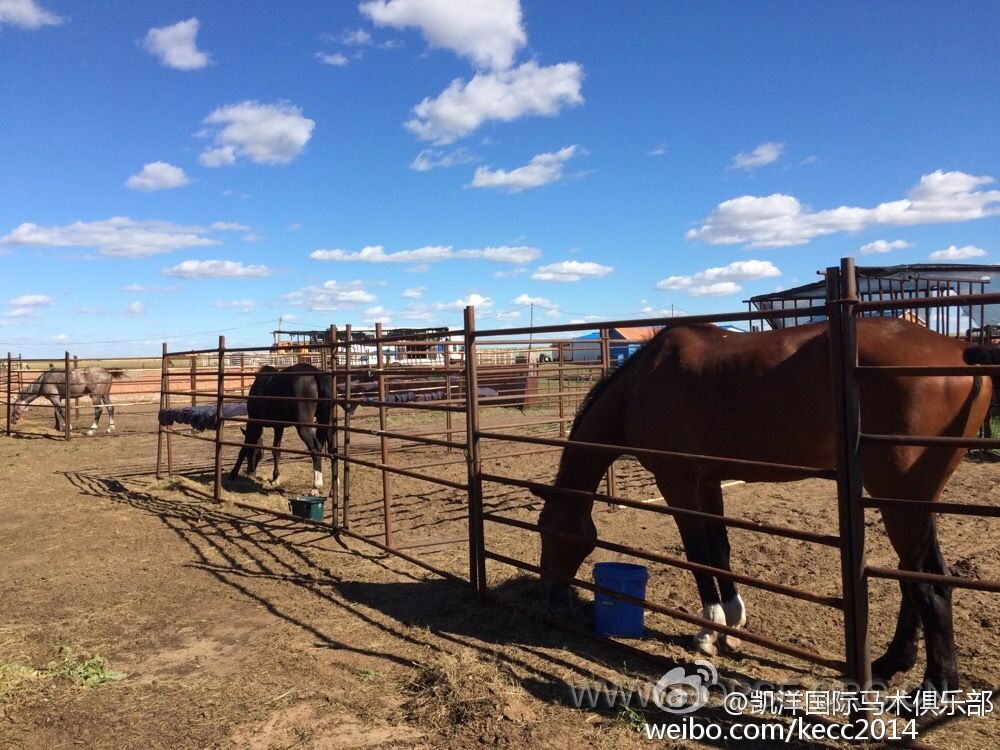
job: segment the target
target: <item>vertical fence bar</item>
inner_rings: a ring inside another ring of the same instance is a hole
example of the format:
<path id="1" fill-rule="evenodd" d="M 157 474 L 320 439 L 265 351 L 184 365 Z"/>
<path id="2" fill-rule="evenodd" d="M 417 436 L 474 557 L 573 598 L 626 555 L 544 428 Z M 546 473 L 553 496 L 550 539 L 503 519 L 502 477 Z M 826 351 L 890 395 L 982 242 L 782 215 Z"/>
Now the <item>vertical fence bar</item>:
<path id="1" fill-rule="evenodd" d="M 565 413 L 566 409 L 565 402 L 565 379 L 564 375 L 565 363 L 565 347 L 560 341 L 557 345 L 558 351 L 558 411 L 560 420 L 559 425 L 559 434 L 560 438 L 564 438 L 566 434 Z"/>
<path id="2" fill-rule="evenodd" d="M 63 420 L 64 436 L 67 441 L 71 440 L 70 397 L 70 355 L 67 350 L 64 357 L 64 391 L 62 401 Z"/>
<path id="3" fill-rule="evenodd" d="M 162 345 L 161 364 L 160 394 L 159 403 L 159 411 L 162 412 L 166 407 L 165 399 L 167 398 L 166 392 L 168 389 L 167 358 L 167 345 L 164 341 Z M 155 475 L 157 479 L 161 479 L 161 469 L 163 446 L 164 432 L 163 425 L 160 423 L 158 414 L 157 450 L 156 471 Z"/>
<path id="4" fill-rule="evenodd" d="M 335 325 L 330 325 L 328 331 L 329 356 L 328 365 L 330 378 L 331 398 L 330 418 L 327 445 L 323 447 L 331 455 L 331 480 L 329 494 L 329 498 L 331 525 L 336 528 L 338 524 L 338 498 L 339 478 L 337 452 L 338 440 L 338 420 L 336 400 L 338 396 L 338 388 L 336 372 L 337 368 L 337 329 Z"/>
<path id="5" fill-rule="evenodd" d="M 224 422 L 224 413 L 225 353 L 226 342 L 224 336 L 220 335 L 218 347 L 217 378 L 216 413 L 215 458 L 215 472 L 213 496 L 216 501 L 221 501 L 222 471 L 222 445 Z"/>
<path id="6" fill-rule="evenodd" d="M 487 584 L 485 566 L 485 544 L 482 511 L 482 492 L 479 425 L 478 379 L 475 332 L 475 308 L 467 305 L 464 312 L 465 404 L 466 418 L 466 451 L 468 482 L 469 547 L 470 584 L 477 595 L 486 590 Z"/>
<path id="7" fill-rule="evenodd" d="M 837 461 L 838 518 L 841 543 L 841 568 L 844 605 L 845 657 L 849 677 L 857 682 L 861 689 L 867 689 L 871 682 L 867 579 L 865 573 L 865 531 L 862 498 L 862 471 L 860 449 L 860 401 L 855 370 L 857 363 L 856 305 L 858 298 L 853 258 L 842 259 L 841 268 L 831 267 L 827 269 L 827 292 L 830 347 L 831 377 L 833 387 Z"/>
<path id="8" fill-rule="evenodd" d="M 78 396 L 73 398 L 74 404 L 74 412 L 73 417 L 74 421 L 78 420 L 80 412 L 79 411 L 80 397 Z M 72 361 L 72 368 L 75 372 L 78 368 L 78 356 L 73 354 Z"/>
<path id="9" fill-rule="evenodd" d="M 350 526 L 349 514 L 350 496 L 350 470 L 351 434 L 350 430 L 354 405 L 348 402 L 352 398 L 351 389 L 352 325 L 348 323 L 345 327 L 345 399 L 349 400 L 345 407 L 343 445 L 343 454 L 345 459 L 343 469 L 343 527 L 347 530 Z"/>
<path id="10" fill-rule="evenodd" d="M 12 378 L 12 357 L 11 352 L 7 352 L 7 359 L 6 386 L 6 435 L 11 436 L 11 418 Z"/>
<path id="11" fill-rule="evenodd" d="M 450 338 L 446 338 L 446 343 L 444 349 L 444 365 L 445 393 L 446 403 L 450 403 L 453 397 L 451 378 L 451 368 L 450 363 L 451 357 L 450 346 Z M 453 415 L 451 411 L 446 411 L 445 415 L 446 419 L 446 437 L 448 441 L 453 441 Z M 447 452 L 451 452 L 452 448 L 448 447 Z"/>
<path id="12" fill-rule="evenodd" d="M 382 478 L 385 544 L 388 548 L 392 546 L 392 501 L 391 478 L 389 472 L 382 471 Z M 377 351 L 376 362 L 378 370 L 378 384 L 379 402 L 387 402 L 387 387 L 386 378 L 383 372 L 384 360 L 382 341 L 382 322 L 376 322 L 375 333 Z M 389 464 L 389 455 L 388 438 L 384 435 L 380 435 L 381 461 L 384 466 Z M 380 430 L 384 432 L 387 428 L 387 408 L 383 405 L 379 405 L 379 422 Z"/>
<path id="13" fill-rule="evenodd" d="M 197 402 L 197 398 L 196 394 L 197 390 L 197 355 L 192 355 L 190 359 L 190 376 L 191 406 L 196 406 Z"/>
<path id="14" fill-rule="evenodd" d="M 607 377 L 611 369 L 610 340 L 610 333 L 608 329 L 601 328 L 600 334 L 601 371 L 603 379 Z M 616 480 L 615 463 L 613 460 L 608 469 L 606 475 L 606 482 L 607 494 L 611 496 L 617 495 L 616 488 Z M 618 506 L 608 503 L 608 512 L 618 512 Z"/>

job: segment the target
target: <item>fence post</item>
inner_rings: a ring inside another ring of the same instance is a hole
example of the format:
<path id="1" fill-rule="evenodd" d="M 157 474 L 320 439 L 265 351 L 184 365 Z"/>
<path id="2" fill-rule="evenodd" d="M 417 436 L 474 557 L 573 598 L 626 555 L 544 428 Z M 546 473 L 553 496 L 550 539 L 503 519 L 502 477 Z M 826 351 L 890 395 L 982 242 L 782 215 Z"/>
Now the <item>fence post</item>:
<path id="1" fill-rule="evenodd" d="M 603 328 L 600 330 L 601 364 L 602 378 L 608 377 L 611 366 L 609 331 Z M 616 479 L 615 464 L 613 460 L 608 469 L 606 475 L 606 480 L 607 494 L 610 496 L 616 496 Z M 608 503 L 608 512 L 617 512 L 619 507 L 612 503 Z"/>
<path id="2" fill-rule="evenodd" d="M 833 387 L 837 462 L 838 515 L 841 544 L 841 568 L 844 605 L 845 657 L 848 677 L 856 681 L 861 691 L 869 688 L 871 681 L 871 670 L 869 644 L 868 594 L 866 573 L 864 509 L 862 503 L 862 470 L 860 448 L 860 401 L 856 373 L 857 359 L 856 305 L 858 298 L 853 258 L 842 259 L 841 268 L 831 267 L 826 270 L 826 290 L 830 345 L 831 378 Z"/>
<path id="3" fill-rule="evenodd" d="M 446 340 L 444 355 L 444 360 L 445 400 L 450 406 L 453 396 L 451 377 L 451 352 L 450 335 Z M 453 440 L 454 435 L 453 428 L 453 415 L 451 411 L 446 411 L 445 415 L 446 427 L 446 438 L 449 442 Z M 448 447 L 447 452 L 452 453 L 452 448 Z"/>
<path id="4" fill-rule="evenodd" d="M 62 402 L 64 435 L 66 440 L 71 440 L 70 397 L 70 353 L 66 351 L 64 361 L 64 390 Z"/>
<path id="5" fill-rule="evenodd" d="M 11 431 L 11 408 L 12 386 L 12 357 L 10 352 L 7 352 L 7 359 L 6 386 L 6 435 L 10 437 Z"/>
<path id="6" fill-rule="evenodd" d="M 343 525 L 345 529 L 349 528 L 350 478 L 351 419 L 353 406 L 350 402 L 351 397 L 351 375 L 352 325 L 348 323 L 345 327 L 345 350 L 346 354 L 345 361 L 345 407 L 343 449 L 344 462 L 343 479 Z"/>
<path id="7" fill-rule="evenodd" d="M 215 474 L 213 495 L 216 502 L 221 501 L 222 468 L 222 445 L 224 422 L 225 367 L 224 362 L 226 341 L 224 336 L 220 335 L 218 347 L 217 380 L 216 419 L 215 454 Z"/>
<path id="8" fill-rule="evenodd" d="M 382 477 L 385 543 L 387 547 L 392 547 L 392 502 L 391 479 L 389 472 L 382 471 Z M 384 362 L 382 339 L 382 323 L 378 321 L 375 325 L 375 332 L 377 352 L 376 362 L 379 373 L 377 377 L 379 398 L 380 402 L 386 402 L 388 393 L 386 379 L 383 372 Z M 388 440 L 385 435 L 380 435 L 381 463 L 388 466 L 389 451 Z M 384 432 L 387 427 L 387 408 L 383 405 L 379 405 L 379 429 Z"/>
<path id="9" fill-rule="evenodd" d="M 485 543 L 482 512 L 482 491 L 479 425 L 478 379 L 475 335 L 475 308 L 467 305 L 464 312 L 465 403 L 466 411 L 466 451 L 468 483 L 469 548 L 470 584 L 477 595 L 486 590 L 487 584 L 485 565 Z"/>

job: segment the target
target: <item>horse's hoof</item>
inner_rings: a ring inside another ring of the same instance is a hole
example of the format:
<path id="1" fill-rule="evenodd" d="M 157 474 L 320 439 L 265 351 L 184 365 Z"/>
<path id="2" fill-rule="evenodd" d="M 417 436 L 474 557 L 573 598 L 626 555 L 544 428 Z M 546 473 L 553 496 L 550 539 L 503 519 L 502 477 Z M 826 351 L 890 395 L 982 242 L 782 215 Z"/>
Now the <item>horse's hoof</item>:
<path id="1" fill-rule="evenodd" d="M 695 651 L 709 657 L 713 657 L 717 655 L 718 649 L 711 639 L 710 639 L 699 636 L 693 640 L 693 647 Z"/>
<path id="2" fill-rule="evenodd" d="M 738 652 L 742 645 L 742 640 L 737 637 L 729 635 L 721 635 L 719 642 L 724 652 Z"/>
<path id="3" fill-rule="evenodd" d="M 92 429 L 91 429 L 86 432 L 87 437 L 88 436 L 93 436 L 96 434 L 96 430 Z"/>
<path id="4" fill-rule="evenodd" d="M 116 427 L 112 426 L 107 429 L 107 433 L 111 433 L 115 432 L 115 428 Z"/>

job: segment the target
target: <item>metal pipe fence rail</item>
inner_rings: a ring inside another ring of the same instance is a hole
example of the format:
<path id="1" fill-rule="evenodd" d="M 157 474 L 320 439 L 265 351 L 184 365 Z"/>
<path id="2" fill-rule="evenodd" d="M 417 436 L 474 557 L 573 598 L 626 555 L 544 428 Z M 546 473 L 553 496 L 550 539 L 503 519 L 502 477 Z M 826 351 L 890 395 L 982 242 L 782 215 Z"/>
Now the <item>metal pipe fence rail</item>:
<path id="1" fill-rule="evenodd" d="M 1000 302 L 1000 294 L 935 295 L 860 299 L 851 258 L 827 270 L 825 303 L 772 310 L 505 329 L 477 330 L 474 309 L 466 308 L 464 328 L 445 337 L 402 338 L 384 335 L 381 326 L 361 341 L 347 327 L 331 327 L 328 343 L 310 347 L 325 365 L 332 382 L 331 410 L 332 444 L 322 453 L 335 467 L 326 529 L 358 539 L 450 579 L 458 579 L 481 596 L 493 596 L 487 571 L 495 565 L 538 574 L 536 561 L 519 559 L 497 545 L 499 529 L 538 536 L 539 524 L 486 505 L 492 491 L 499 488 L 556 493 L 584 502 L 595 502 L 661 516 L 694 518 L 757 534 L 796 540 L 838 551 L 840 574 L 836 592 L 810 590 L 750 574 L 687 561 L 631 539 L 627 544 L 598 537 L 597 548 L 611 554 L 685 571 L 707 573 L 770 593 L 842 612 L 842 638 L 825 652 L 755 632 L 723 626 L 668 603 L 635 599 L 575 577 L 567 581 L 581 588 L 635 604 L 667 617 L 732 635 L 766 649 L 835 670 L 863 686 L 871 682 L 868 581 L 873 578 L 918 581 L 991 592 L 1000 592 L 1000 582 L 889 569 L 867 563 L 864 511 L 894 509 L 985 518 L 1000 518 L 1000 508 L 966 502 L 936 503 L 863 495 L 863 449 L 874 444 L 1000 448 L 1000 439 L 871 434 L 861 431 L 860 390 L 863 381 L 879 377 L 1000 376 L 1000 366 L 932 367 L 874 367 L 858 365 L 857 319 L 933 307 L 942 320 L 947 306 L 982 309 Z M 618 326 L 742 322 L 749 326 L 778 318 L 829 321 L 831 392 L 816 394 L 833 412 L 836 459 L 831 466 L 803 466 L 568 440 L 569 425 L 591 385 L 614 370 L 610 331 Z M 569 444 L 582 451 L 652 457 L 719 467 L 763 468 L 836 482 L 837 529 L 827 530 L 774 525 L 736 516 L 718 515 L 630 498 L 619 488 L 612 462 L 601 493 L 562 489 L 521 476 L 502 460 L 561 451 Z M 169 406 L 171 397 L 224 403 L 247 399 L 251 374 L 227 371 L 223 364 L 238 355 L 243 363 L 268 347 L 229 350 L 221 340 L 218 349 L 170 353 L 164 345 L 161 404 Z M 467 530 L 452 539 L 402 539 L 396 519 L 399 484 L 394 478 L 417 480 L 460 494 L 467 517 Z M 381 518 L 381 534 L 352 530 L 352 466 L 379 472 L 381 497 L 362 497 L 367 521 Z M 427 562 L 426 555 L 400 553 L 404 548 L 431 550 L 460 543 L 468 545 L 468 571 L 459 576 Z M 239 448 L 243 443 L 224 438 L 224 428 L 245 425 L 250 417 L 229 417 L 210 435 L 185 435 L 215 444 L 216 500 L 221 497 L 222 448 Z M 435 363 L 398 365 L 387 360 L 393 345 L 443 346 Z M 595 359 L 584 362 L 566 361 L 579 340 L 558 336 L 593 331 Z M 417 394 L 443 389 L 444 397 L 437 401 L 401 403 L 391 398 L 403 388 Z M 167 363 L 200 359 L 195 380 L 184 382 L 186 372 Z M 182 433 L 161 429 L 160 449 L 166 447 L 168 472 L 171 435 Z M 282 447 L 282 453 L 306 457 L 309 451 Z M 548 352 L 552 361 L 532 359 L 540 351 Z M 206 387 L 213 368 L 217 379 L 213 390 Z M 513 407 L 521 410 L 521 419 L 509 418 Z M 228 387 L 241 377 L 239 390 Z M 464 469 L 462 478 L 447 471 Z"/>

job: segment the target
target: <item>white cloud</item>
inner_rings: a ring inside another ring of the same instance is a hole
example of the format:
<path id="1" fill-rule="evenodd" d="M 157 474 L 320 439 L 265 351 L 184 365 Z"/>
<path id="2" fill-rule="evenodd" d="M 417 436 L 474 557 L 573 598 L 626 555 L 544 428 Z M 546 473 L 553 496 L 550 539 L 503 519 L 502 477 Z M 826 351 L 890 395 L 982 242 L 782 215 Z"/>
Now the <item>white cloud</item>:
<path id="1" fill-rule="evenodd" d="M 722 296 L 734 294 L 742 291 L 742 287 L 734 282 L 726 281 L 709 284 L 693 286 L 687 289 L 688 296 Z"/>
<path id="2" fill-rule="evenodd" d="M 158 58 L 163 66 L 179 70 L 193 70 L 206 67 L 210 62 L 210 55 L 196 48 L 196 36 L 199 29 L 199 21 L 195 17 L 169 26 L 150 29 L 147 33 L 144 42 L 145 49 Z"/>
<path id="3" fill-rule="evenodd" d="M 497 311 L 492 314 L 492 318 L 497 321 L 503 321 L 516 319 L 521 317 L 521 311 L 517 310 L 509 310 L 505 311 Z"/>
<path id="4" fill-rule="evenodd" d="M 65 19 L 43 8 L 34 0 L 0 0 L 0 24 L 7 24 L 26 29 L 37 29 L 45 26 L 62 24 Z"/>
<path id="5" fill-rule="evenodd" d="M 342 67 L 349 64 L 349 59 L 343 54 L 338 52 L 330 54 L 319 52 L 315 54 L 317 59 L 326 64 L 338 67 Z"/>
<path id="6" fill-rule="evenodd" d="M 476 168 L 472 182 L 466 187 L 481 188 L 496 188 L 505 189 L 509 192 L 519 192 L 525 189 L 543 186 L 564 179 L 564 163 L 577 152 L 577 145 L 572 145 L 555 152 L 538 154 L 532 158 L 529 164 L 509 171 L 501 169 L 491 170 L 487 167 Z"/>
<path id="7" fill-rule="evenodd" d="M 579 105 L 584 102 L 580 90 L 583 74 L 582 66 L 574 62 L 543 67 L 534 62 L 528 62 L 508 70 L 477 74 L 467 83 L 461 79 L 456 79 L 436 98 L 426 98 L 413 108 L 414 117 L 405 123 L 405 127 L 422 140 L 441 144 L 450 143 L 473 132 L 482 124 L 489 121 L 509 122 L 528 115 L 556 116 L 563 106 Z"/>
<path id="8" fill-rule="evenodd" d="M 19 307 L 4 313 L 4 317 L 11 318 L 35 318 L 40 317 L 40 313 L 34 307 Z"/>
<path id="9" fill-rule="evenodd" d="M 750 247 L 775 247 L 804 244 L 815 237 L 840 232 L 855 232 L 875 225 L 908 226 L 922 224 L 965 221 L 1000 215 L 1000 190 L 982 190 L 977 188 L 996 182 L 991 176 L 975 176 L 960 172 L 944 172 L 939 170 L 922 176 L 919 183 L 910 190 L 907 198 L 880 204 L 873 208 L 846 207 L 812 212 L 791 195 L 775 194 L 766 197 L 744 196 L 720 203 L 699 229 L 691 229 L 686 236 L 689 240 L 703 240 L 711 244 L 731 244 L 748 243 Z"/>
<path id="10" fill-rule="evenodd" d="M 341 310 L 353 310 L 363 304 L 370 304 L 377 301 L 377 297 L 363 288 L 364 284 L 360 281 L 354 281 L 346 283 L 331 279 L 319 285 L 311 285 L 284 295 L 283 298 L 295 305 L 304 307 L 312 311 L 323 312 Z"/>
<path id="11" fill-rule="evenodd" d="M 379 322 L 386 323 L 391 322 L 391 311 L 381 305 L 377 305 L 365 309 L 363 313 L 363 322 L 371 324 Z"/>
<path id="12" fill-rule="evenodd" d="M 366 46 L 374 44 L 370 33 L 363 29 L 359 29 L 353 30 L 345 29 L 336 40 L 343 44 L 350 46 Z"/>
<path id="13" fill-rule="evenodd" d="M 206 227 L 178 225 L 170 222 L 151 220 L 136 220 L 126 217 L 114 217 L 105 220 L 86 222 L 79 221 L 65 226 L 42 227 L 33 223 L 23 223 L 6 235 L 0 238 L 0 243 L 40 247 L 70 247 L 93 248 L 102 255 L 112 257 L 142 257 L 186 249 L 220 244 L 219 240 L 207 235 L 221 230 L 216 227 Z"/>
<path id="14" fill-rule="evenodd" d="M 145 191 L 152 191 L 177 188 L 189 184 L 190 180 L 181 168 L 161 161 L 144 164 L 141 172 L 128 178 L 125 184 L 128 188 Z"/>
<path id="15" fill-rule="evenodd" d="M 49 295 L 34 294 L 28 294 L 9 300 L 7 304 L 11 306 L 30 307 L 39 307 L 52 306 L 53 300 Z"/>
<path id="16" fill-rule="evenodd" d="M 127 317 L 138 317 L 144 315 L 146 311 L 144 304 L 140 301 L 134 301 L 128 305 L 124 313 Z"/>
<path id="17" fill-rule="evenodd" d="M 167 286 L 147 285 L 143 285 L 135 283 L 122 286 L 120 291 L 136 293 L 148 293 L 171 292 L 180 289 L 182 285 L 176 284 L 172 284 Z"/>
<path id="18" fill-rule="evenodd" d="M 532 296 L 525 294 L 521 294 L 512 301 L 514 305 L 527 306 L 534 305 L 534 306 L 547 309 L 554 309 L 558 307 L 558 304 L 544 297 Z"/>
<path id="19" fill-rule="evenodd" d="M 359 251 L 353 252 L 341 249 L 319 249 L 312 252 L 309 257 L 315 260 L 328 261 L 382 263 L 390 262 L 423 264 L 455 259 L 481 259 L 496 262 L 520 264 L 530 262 L 541 256 L 541 251 L 536 248 L 524 246 L 509 247 L 504 246 L 455 250 L 452 246 L 426 246 L 415 249 L 386 253 L 383 246 L 366 246 Z"/>
<path id="20" fill-rule="evenodd" d="M 254 301 L 247 299 L 236 299 L 238 300 L 223 301 L 217 300 L 212 303 L 212 308 L 223 309 L 231 308 L 235 309 L 241 314 L 247 314 L 252 312 L 256 306 Z"/>
<path id="21" fill-rule="evenodd" d="M 729 168 L 750 171 L 774 162 L 779 159 L 785 149 L 784 143 L 769 142 L 759 145 L 750 152 L 740 152 L 732 158 Z"/>
<path id="22" fill-rule="evenodd" d="M 162 274 L 169 277 L 186 278 L 258 278 L 274 275 L 275 270 L 264 265 L 244 265 L 241 261 L 219 260 L 186 260 L 174 266 L 163 270 Z"/>
<path id="23" fill-rule="evenodd" d="M 893 250 L 908 248 L 912 246 L 909 242 L 902 240 L 888 241 L 880 239 L 866 244 L 859 248 L 859 254 L 863 255 L 887 253 Z"/>
<path id="24" fill-rule="evenodd" d="M 457 2 L 450 0 L 365 0 L 358 8 L 378 26 L 388 26 L 398 29 L 415 26 L 432 47 L 449 49 L 462 56 L 470 58 L 480 68 L 505 69 L 510 67 L 518 50 L 527 43 L 527 37 L 523 28 L 519 0 L 464 0 Z"/>
<path id="25" fill-rule="evenodd" d="M 467 306 L 472 306 L 484 309 L 494 306 L 491 298 L 483 296 L 477 293 L 473 293 L 465 297 L 449 302 L 435 302 L 432 307 L 436 310 L 442 310 L 461 311 Z"/>
<path id="26" fill-rule="evenodd" d="M 395 314 L 398 319 L 415 321 L 428 322 L 432 321 L 436 319 L 436 315 L 431 311 L 429 307 L 423 304 L 411 304 L 401 311 Z"/>
<path id="27" fill-rule="evenodd" d="M 401 297 L 408 299 L 422 299 L 427 287 L 414 287 L 406 289 L 401 293 Z"/>
<path id="28" fill-rule="evenodd" d="M 424 172 L 439 168 L 445 168 L 477 161 L 477 158 L 463 148 L 460 148 L 450 152 L 428 149 L 422 150 L 409 165 L 413 171 Z"/>
<path id="29" fill-rule="evenodd" d="M 558 282 L 575 282 L 585 278 L 597 278 L 605 276 L 613 272 L 613 267 L 600 264 L 595 262 L 568 260 L 542 266 L 536 269 L 530 277 L 535 280 Z"/>
<path id="30" fill-rule="evenodd" d="M 690 296 L 718 296 L 740 292 L 743 288 L 735 282 L 744 281 L 752 281 L 781 275 L 780 270 L 770 261 L 749 260 L 745 261 L 736 261 L 725 266 L 713 267 L 689 276 L 670 276 L 658 282 L 655 288 L 666 291 L 685 291 Z"/>
<path id="31" fill-rule="evenodd" d="M 662 144 L 646 152 L 646 156 L 655 156 L 653 157 L 664 156 L 667 152 L 667 148 L 665 144 Z"/>
<path id="32" fill-rule="evenodd" d="M 316 122 L 303 116 L 300 108 L 289 103 L 263 104 L 255 101 L 247 100 L 240 103 L 218 108 L 203 121 L 210 126 L 221 126 L 214 134 L 215 148 L 206 149 L 199 157 L 199 162 L 205 167 L 216 167 L 234 164 L 238 157 L 244 157 L 258 164 L 270 165 L 287 164 L 297 157 L 311 138 Z"/>
<path id="33" fill-rule="evenodd" d="M 513 269 L 496 271 L 492 274 L 492 278 L 499 279 L 508 278 L 526 273 L 530 270 L 525 267 L 518 267 Z"/>
<path id="34" fill-rule="evenodd" d="M 929 257 L 934 260 L 960 260 L 984 256 L 988 254 L 986 250 L 972 245 L 968 245 L 961 247 L 952 245 L 947 248 L 932 252 Z"/>

